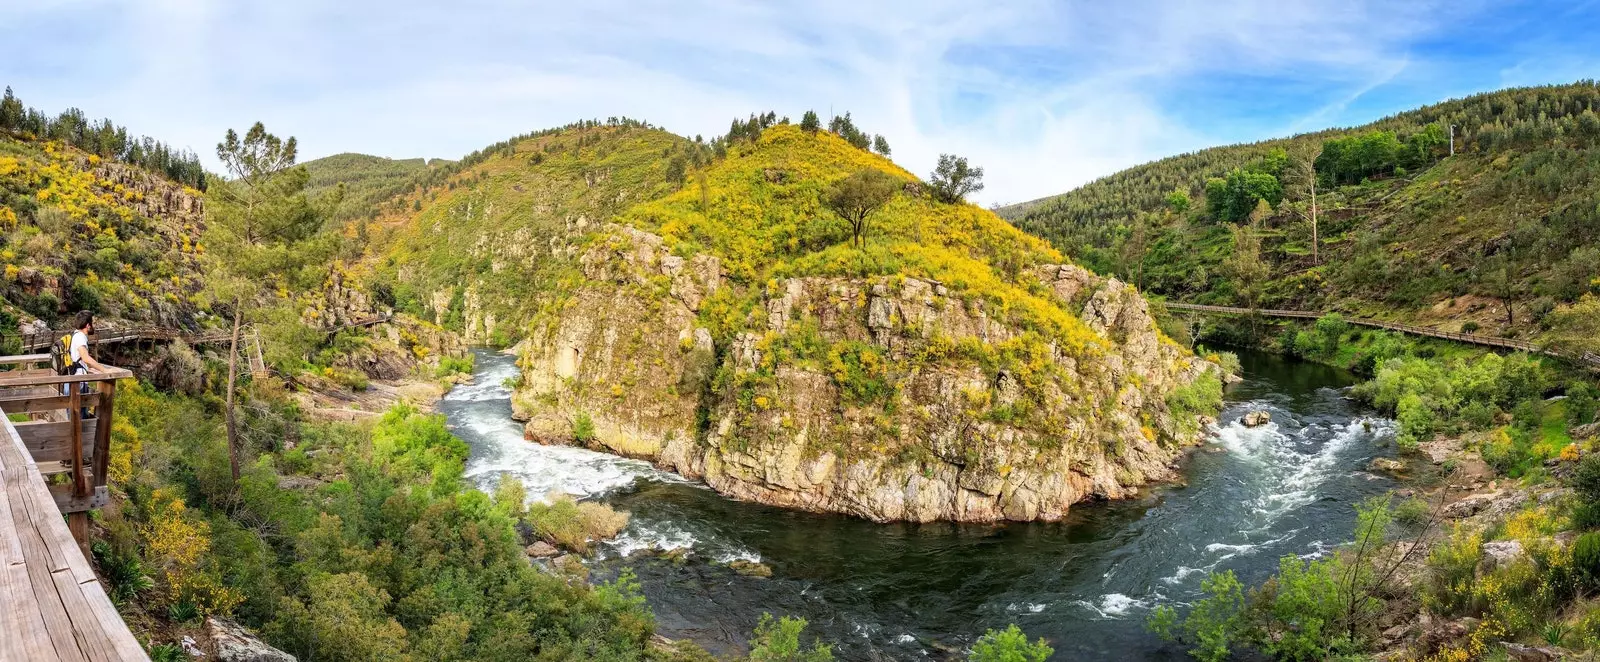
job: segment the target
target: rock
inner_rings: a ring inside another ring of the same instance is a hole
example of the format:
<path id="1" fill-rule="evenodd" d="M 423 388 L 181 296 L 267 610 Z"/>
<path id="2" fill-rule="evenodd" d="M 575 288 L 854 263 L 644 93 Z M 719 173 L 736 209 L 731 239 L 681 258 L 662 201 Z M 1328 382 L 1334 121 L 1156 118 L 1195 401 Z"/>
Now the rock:
<path id="1" fill-rule="evenodd" d="M 741 575 L 749 577 L 770 578 L 773 573 L 770 567 L 760 562 L 741 559 L 737 559 L 728 563 L 728 567 Z"/>
<path id="2" fill-rule="evenodd" d="M 1570 434 L 1573 439 L 1581 440 L 1591 438 L 1600 437 L 1600 421 L 1578 426 L 1571 429 Z"/>
<path id="3" fill-rule="evenodd" d="M 583 580 L 587 580 L 588 574 L 588 569 L 579 556 L 568 553 L 555 558 L 551 561 L 552 567 L 562 574 Z"/>
<path id="4" fill-rule="evenodd" d="M 1368 468 L 1371 471 L 1389 473 L 1387 474 L 1396 475 L 1404 473 L 1407 468 L 1406 464 L 1402 461 L 1391 458 L 1386 458 L 1380 457 L 1374 459 L 1369 463 Z"/>
<path id="5" fill-rule="evenodd" d="M 1480 574 L 1485 574 L 1511 565 L 1525 557 L 1525 553 L 1521 542 L 1515 541 L 1493 541 L 1484 543 L 1481 547 L 1481 558 L 1478 569 Z"/>
<path id="6" fill-rule="evenodd" d="M 1241 422 L 1245 427 L 1255 427 L 1267 424 L 1271 421 L 1271 416 L 1270 412 L 1263 410 L 1258 410 L 1247 413 L 1242 417 Z"/>
<path id="7" fill-rule="evenodd" d="M 1552 662 L 1565 659 L 1570 651 L 1556 647 L 1532 646 L 1509 642 L 1501 643 L 1510 659 L 1519 662 Z"/>
<path id="8" fill-rule="evenodd" d="M 266 644 L 234 622 L 209 616 L 206 621 L 206 629 L 211 641 L 211 647 L 220 662 L 297 662 L 295 657 Z"/>
<path id="9" fill-rule="evenodd" d="M 918 278 L 797 277 L 772 279 L 754 293 L 761 300 L 724 341 L 705 330 L 698 310 L 725 280 L 717 261 L 673 253 L 659 235 L 608 224 L 574 256 L 584 277 L 561 316 L 519 348 L 523 378 L 511 401 L 528 439 L 547 444 L 577 445 L 650 461 L 732 498 L 801 510 L 847 514 L 877 521 L 1060 520 L 1077 501 L 1134 496 L 1142 486 L 1176 477 L 1172 462 L 1204 436 L 1195 419 L 1214 412 L 1174 411 L 1168 404 L 1172 391 L 1201 379 L 1220 379 L 1219 369 L 1162 336 L 1135 288 L 1072 265 L 1041 265 L 1029 273 L 1040 281 L 1037 305 L 1058 306 L 1075 329 L 1066 343 L 1037 343 L 1012 315 L 964 287 Z M 876 395 L 862 398 L 844 389 L 829 362 L 803 361 L 777 340 L 803 326 L 804 334 L 825 346 L 852 346 L 894 385 L 893 407 Z M 991 347 L 1026 340 L 1041 370 L 991 373 L 960 357 L 965 348 Z M 750 388 L 723 390 L 705 388 L 720 374 L 742 382 L 759 371 Z M 575 429 L 581 416 L 591 420 L 581 440 Z"/>
<path id="10" fill-rule="evenodd" d="M 1489 506 L 1500 495 L 1497 493 L 1484 493 L 1480 494 L 1473 494 L 1455 502 L 1445 505 L 1441 512 L 1444 517 L 1454 519 L 1466 518 L 1476 514 Z"/>
<path id="11" fill-rule="evenodd" d="M 525 551 L 528 556 L 534 558 L 545 558 L 557 556 L 560 552 L 555 546 L 543 541 L 538 541 L 528 546 Z"/>

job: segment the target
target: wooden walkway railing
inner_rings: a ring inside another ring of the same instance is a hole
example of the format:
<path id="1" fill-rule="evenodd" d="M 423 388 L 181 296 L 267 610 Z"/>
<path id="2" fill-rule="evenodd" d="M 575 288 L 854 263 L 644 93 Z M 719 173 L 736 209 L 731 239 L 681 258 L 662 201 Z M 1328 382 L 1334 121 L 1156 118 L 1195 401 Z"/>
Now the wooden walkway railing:
<path id="1" fill-rule="evenodd" d="M 129 630 L 96 577 L 84 549 L 88 531 L 88 510 L 105 505 L 112 415 L 116 380 L 132 376 L 121 367 L 97 374 L 61 376 L 35 366 L 50 359 L 47 354 L 0 358 L 0 362 L 19 369 L 0 373 L 0 408 L 7 416 L 0 423 L 0 473 L 4 483 L 0 493 L 0 661 L 149 661 L 147 655 Z M 9 415 L 27 415 L 28 421 L 12 422 Z M 84 407 L 94 409 L 93 417 L 82 417 Z"/>
<path id="2" fill-rule="evenodd" d="M 1415 335 L 1445 339 L 1460 342 L 1546 355 L 1574 362 L 1592 369 L 1600 369 L 1600 355 L 1590 352 L 1580 354 L 1565 352 L 1526 341 L 1489 336 L 1443 331 L 1437 329 L 1371 319 L 1344 317 L 1344 321 L 1351 324 L 1395 331 Z M 1165 302 L 1167 309 L 1228 314 L 1253 314 L 1268 317 L 1308 319 L 1318 319 L 1329 313 L 1271 309 L 1258 309 Z"/>
<path id="3" fill-rule="evenodd" d="M 107 344 L 136 341 L 170 342 L 174 340 L 181 340 L 191 345 L 222 343 L 231 340 L 231 331 L 186 332 L 165 327 L 143 326 L 111 330 L 97 331 L 90 341 L 96 344 Z M 20 334 L 22 352 L 33 352 L 48 349 L 52 343 L 72 332 L 68 330 L 53 330 Z M 391 321 L 393 315 L 383 314 L 359 319 L 329 329 L 330 333 L 346 329 L 371 326 Z"/>

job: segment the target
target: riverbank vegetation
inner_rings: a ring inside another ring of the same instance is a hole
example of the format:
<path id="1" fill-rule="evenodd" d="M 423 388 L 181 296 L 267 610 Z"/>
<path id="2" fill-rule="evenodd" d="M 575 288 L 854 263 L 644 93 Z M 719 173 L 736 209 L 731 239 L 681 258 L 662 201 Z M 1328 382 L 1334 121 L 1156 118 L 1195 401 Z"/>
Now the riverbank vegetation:
<path id="1" fill-rule="evenodd" d="M 1282 324 L 1278 333 L 1262 332 L 1260 320 L 1214 321 L 1201 336 L 1238 342 L 1253 337 L 1273 351 L 1357 371 L 1369 378 L 1350 392 L 1398 422 L 1396 441 L 1402 463 L 1392 466 L 1415 496 L 1369 501 L 1360 508 L 1354 540 L 1320 559 L 1283 558 L 1278 574 L 1252 588 L 1227 572 L 1211 575 L 1202 586 L 1206 597 L 1184 612 L 1162 606 L 1150 618 L 1151 630 L 1184 643 L 1196 659 L 1221 660 L 1244 648 L 1285 660 L 1360 659 L 1382 652 L 1394 659 L 1460 660 L 1499 659 L 1519 647 L 1543 647 L 1539 655 L 1600 653 L 1600 585 L 1593 565 L 1600 533 L 1600 438 L 1596 428 L 1596 393 L 1591 377 L 1555 359 L 1517 354 L 1503 355 L 1477 347 L 1352 326 L 1333 314 L 1308 325 Z"/>

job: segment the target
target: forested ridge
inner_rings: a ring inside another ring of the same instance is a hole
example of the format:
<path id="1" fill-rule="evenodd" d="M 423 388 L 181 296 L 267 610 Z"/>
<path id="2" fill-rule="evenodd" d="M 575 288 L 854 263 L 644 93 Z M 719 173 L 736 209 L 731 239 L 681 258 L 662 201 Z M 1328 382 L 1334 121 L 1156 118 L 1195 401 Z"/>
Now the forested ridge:
<path id="1" fill-rule="evenodd" d="M 1593 275 L 1600 272 L 1600 90 L 1592 80 L 1566 85 L 1509 89 L 1436 104 L 1351 129 L 1337 129 L 1250 144 L 1213 148 L 1157 161 L 1098 180 L 1060 196 L 1009 209 L 1018 226 L 1046 237 L 1067 254 L 1097 270 L 1117 274 L 1151 292 L 1187 301 L 1346 312 L 1567 344 L 1592 350 L 1593 342 L 1567 320 L 1592 307 Z M 1454 126 L 1454 156 L 1450 156 L 1450 126 Z"/>

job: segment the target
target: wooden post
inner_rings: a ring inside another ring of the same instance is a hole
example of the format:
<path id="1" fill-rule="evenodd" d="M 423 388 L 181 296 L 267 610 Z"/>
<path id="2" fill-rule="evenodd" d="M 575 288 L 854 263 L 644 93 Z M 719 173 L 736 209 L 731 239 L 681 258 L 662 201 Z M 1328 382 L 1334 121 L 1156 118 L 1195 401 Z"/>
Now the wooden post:
<path id="1" fill-rule="evenodd" d="M 97 422 L 94 444 L 93 469 L 93 483 L 95 487 L 104 486 L 108 484 L 109 451 L 111 431 L 113 424 L 114 406 L 116 380 L 99 381 L 99 403 L 95 412 Z"/>
<path id="2" fill-rule="evenodd" d="M 92 492 L 84 464 L 83 451 L 80 383 L 67 382 L 65 386 L 69 389 L 68 420 L 70 425 L 69 440 L 72 463 L 73 497 L 88 497 Z M 73 537 L 88 556 L 88 512 L 73 512 L 68 515 L 68 524 Z"/>

